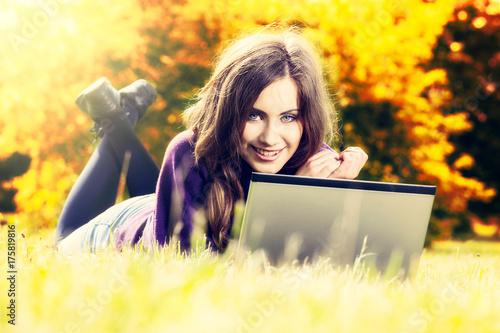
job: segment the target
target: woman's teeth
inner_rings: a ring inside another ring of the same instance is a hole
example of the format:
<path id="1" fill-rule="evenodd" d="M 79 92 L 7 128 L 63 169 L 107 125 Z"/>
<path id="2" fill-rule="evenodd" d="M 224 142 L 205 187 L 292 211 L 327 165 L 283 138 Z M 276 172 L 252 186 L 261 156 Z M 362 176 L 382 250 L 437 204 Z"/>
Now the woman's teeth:
<path id="1" fill-rule="evenodd" d="M 280 151 L 268 151 L 257 148 L 255 148 L 258 153 L 265 156 L 271 156 L 275 155 Z"/>

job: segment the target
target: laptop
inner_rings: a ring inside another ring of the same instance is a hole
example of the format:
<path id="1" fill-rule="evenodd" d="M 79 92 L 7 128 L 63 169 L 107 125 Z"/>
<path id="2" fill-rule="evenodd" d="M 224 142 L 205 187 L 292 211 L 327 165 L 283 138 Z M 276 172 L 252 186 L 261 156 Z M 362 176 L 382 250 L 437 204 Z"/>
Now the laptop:
<path id="1" fill-rule="evenodd" d="M 331 179 L 258 173 L 253 173 L 242 221 L 238 247 L 253 251 L 261 250 L 265 252 L 269 261 L 274 264 L 290 260 L 313 261 L 319 258 L 330 258 L 335 264 L 351 266 L 362 259 L 367 265 L 373 266 L 383 272 L 391 265 L 408 272 L 418 266 L 418 262 L 423 248 L 436 190 L 435 186 L 419 185 L 353 180 Z"/>

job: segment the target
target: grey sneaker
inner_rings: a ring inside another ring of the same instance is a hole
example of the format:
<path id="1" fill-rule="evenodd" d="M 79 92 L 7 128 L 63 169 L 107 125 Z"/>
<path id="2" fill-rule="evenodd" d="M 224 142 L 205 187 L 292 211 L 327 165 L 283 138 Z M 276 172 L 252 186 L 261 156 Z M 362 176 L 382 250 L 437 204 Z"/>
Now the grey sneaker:
<path id="1" fill-rule="evenodd" d="M 140 79 L 135 81 L 130 85 L 119 90 L 118 92 L 121 98 L 121 105 L 127 115 L 130 111 L 131 113 L 130 107 L 136 110 L 138 114 L 138 119 L 142 118 L 146 112 L 147 108 L 153 104 L 157 97 L 157 93 L 154 87 L 148 82 L 142 79 Z"/>
<path id="2" fill-rule="evenodd" d="M 102 77 L 88 87 L 78 95 L 75 102 L 79 108 L 90 116 L 94 120 L 95 124 L 91 131 L 96 133 L 96 138 L 94 142 L 106 132 L 112 129 L 112 119 L 117 117 L 124 118 L 132 113 L 136 113 L 138 116 L 132 115 L 128 121 L 135 122 L 144 116 L 148 107 L 157 99 L 157 92 L 151 84 L 144 80 L 138 80 L 126 87 L 118 91 L 112 86 L 108 79 Z"/>
<path id="3" fill-rule="evenodd" d="M 104 77 L 102 77 L 88 87 L 78 95 L 75 102 L 80 109 L 86 113 L 97 123 L 99 123 L 101 119 L 113 117 L 120 114 L 123 114 L 121 107 L 120 95 L 116 89 L 114 89 L 109 80 Z"/>

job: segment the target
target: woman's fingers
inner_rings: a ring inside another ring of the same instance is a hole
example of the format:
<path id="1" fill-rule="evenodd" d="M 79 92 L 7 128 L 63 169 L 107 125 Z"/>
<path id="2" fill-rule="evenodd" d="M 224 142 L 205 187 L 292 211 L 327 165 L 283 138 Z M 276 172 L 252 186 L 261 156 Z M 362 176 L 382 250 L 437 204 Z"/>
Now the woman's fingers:
<path id="1" fill-rule="evenodd" d="M 350 147 L 345 150 L 338 155 L 342 162 L 340 166 L 328 176 L 330 178 L 353 179 L 357 177 L 362 168 L 365 164 L 368 158 L 368 156 L 361 148 L 357 147 Z"/>
<path id="2" fill-rule="evenodd" d="M 333 151 L 328 150 L 324 150 L 314 155 L 297 171 L 296 175 L 305 176 L 326 178 L 333 172 L 341 165 L 341 161 L 339 159 L 339 154 Z"/>
<path id="3" fill-rule="evenodd" d="M 356 178 L 368 159 L 368 155 L 359 147 L 350 147 L 339 154 L 330 150 L 324 150 L 314 155 L 297 171 L 296 175 L 305 176 L 325 178 L 329 178 L 352 179 Z"/>

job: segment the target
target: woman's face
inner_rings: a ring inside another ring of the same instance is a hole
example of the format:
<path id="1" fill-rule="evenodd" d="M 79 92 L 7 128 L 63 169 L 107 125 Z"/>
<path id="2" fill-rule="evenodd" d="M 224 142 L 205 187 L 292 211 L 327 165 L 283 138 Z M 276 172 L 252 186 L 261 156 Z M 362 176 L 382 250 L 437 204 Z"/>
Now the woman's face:
<path id="1" fill-rule="evenodd" d="M 289 76 L 272 83 L 261 92 L 253 107 L 245 124 L 242 136 L 242 149 L 241 156 L 256 172 L 271 173 L 277 173 L 293 155 L 299 146 L 303 130 L 303 126 L 298 107 L 298 91 L 295 83 Z"/>

